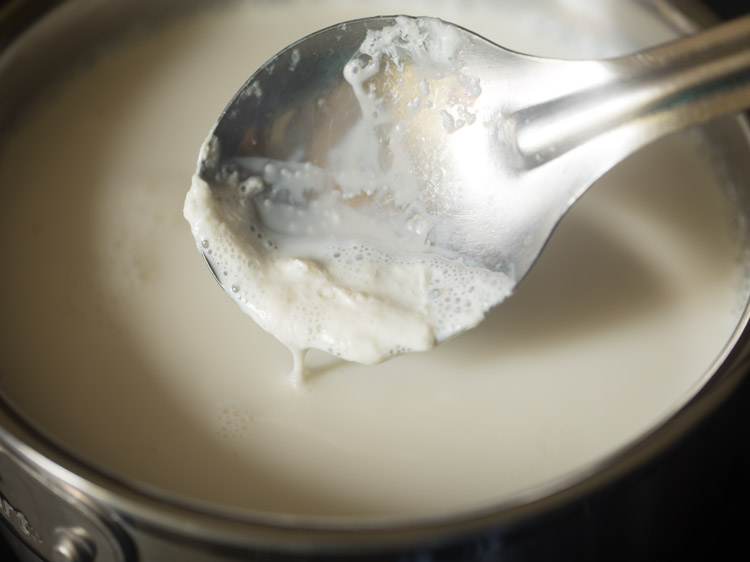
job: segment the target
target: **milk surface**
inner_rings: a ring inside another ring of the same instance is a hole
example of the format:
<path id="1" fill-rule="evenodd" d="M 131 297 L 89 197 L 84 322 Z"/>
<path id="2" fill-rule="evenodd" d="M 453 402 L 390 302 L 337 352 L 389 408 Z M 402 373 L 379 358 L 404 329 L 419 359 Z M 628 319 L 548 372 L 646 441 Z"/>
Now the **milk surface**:
<path id="1" fill-rule="evenodd" d="M 562 222 L 538 262 L 514 294 L 477 328 L 426 353 L 403 355 L 376 366 L 360 366 L 311 351 L 309 380 L 301 392 L 292 390 L 282 374 L 292 368 L 288 350 L 239 311 L 208 274 L 180 211 L 199 145 L 226 102 L 249 75 L 276 51 L 309 32 L 353 17 L 400 12 L 441 17 L 474 30 L 509 47 L 541 54 L 578 57 L 613 55 L 672 36 L 635 3 L 602 2 L 599 12 L 572 2 L 392 2 L 296 1 L 243 3 L 227 11 L 208 12 L 117 48 L 41 101 L 0 151 L 0 229 L 5 251 L 0 287 L 0 390 L 42 431 L 99 467 L 123 477 L 193 498 L 257 511 L 303 515 L 404 518 L 443 514 L 504 501 L 601 461 L 661 423 L 699 389 L 739 320 L 746 297 L 736 222 L 708 148 L 695 130 L 657 144 L 615 169 L 589 191 Z"/>

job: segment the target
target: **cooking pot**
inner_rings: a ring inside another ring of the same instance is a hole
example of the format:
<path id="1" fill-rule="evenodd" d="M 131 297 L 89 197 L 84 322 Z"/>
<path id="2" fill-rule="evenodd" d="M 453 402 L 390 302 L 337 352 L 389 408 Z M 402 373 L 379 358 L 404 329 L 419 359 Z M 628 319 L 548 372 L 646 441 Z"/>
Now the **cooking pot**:
<path id="1" fill-rule="evenodd" d="M 695 492 L 696 478 L 712 476 L 706 457 L 716 458 L 717 466 L 738 461 L 727 436 L 748 398 L 746 374 L 750 357 L 750 328 L 739 329 L 717 361 L 711 378 L 678 413 L 627 449 L 542 496 L 522 499 L 478 511 L 408 522 L 370 524 L 305 520 L 251 515 L 237 509 L 223 509 L 170 494 L 101 470 L 38 431 L 0 390 L 0 510 L 2 531 L 14 551 L 23 560 L 115 561 L 312 560 L 316 559 L 433 561 L 438 560 L 612 559 L 642 559 L 681 548 L 677 533 L 696 528 L 683 509 L 695 499 L 726 488 Z M 8 4 L 0 14 L 0 130 L 8 130 L 23 103 L 73 65 L 78 57 L 134 25 L 164 20 L 176 12 L 191 9 L 202 2 L 180 0 L 116 2 L 101 0 L 73 0 L 62 2 Z M 736 204 L 750 217 L 750 152 L 747 124 L 738 117 L 713 124 L 704 131 L 722 151 L 731 166 L 732 182 L 738 187 Z M 698 3 L 650 1 L 653 12 L 686 32 L 708 22 L 709 16 Z M 712 500 L 696 505 L 714 508 L 722 505 Z M 743 313 L 741 326 L 748 324 L 748 311 Z M 743 477 L 736 465 L 729 474 Z M 694 554 L 693 545 L 681 551 Z"/>

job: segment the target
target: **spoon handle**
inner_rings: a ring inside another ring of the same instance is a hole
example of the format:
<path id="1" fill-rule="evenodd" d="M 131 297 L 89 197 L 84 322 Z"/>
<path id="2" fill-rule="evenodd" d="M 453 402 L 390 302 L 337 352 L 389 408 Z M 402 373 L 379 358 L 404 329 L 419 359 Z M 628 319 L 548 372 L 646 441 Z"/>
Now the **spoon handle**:
<path id="1" fill-rule="evenodd" d="M 637 88 L 641 93 L 632 100 L 629 110 L 635 117 L 654 121 L 660 133 L 664 134 L 723 115 L 737 112 L 750 106 L 750 15 L 697 34 L 614 62 L 630 72 L 625 75 L 624 83 L 626 92 L 631 94 Z"/>
<path id="2" fill-rule="evenodd" d="M 601 83 L 543 103 L 532 108 L 538 119 L 533 119 L 519 146 L 523 153 L 534 156 L 536 165 L 545 163 L 577 147 L 595 139 L 605 141 L 607 135 L 616 140 L 618 159 L 661 137 L 693 125 L 750 108 L 750 16 L 745 16 L 696 34 L 631 55 L 602 61 L 576 61 L 573 65 L 601 64 L 599 71 L 609 77 Z"/>

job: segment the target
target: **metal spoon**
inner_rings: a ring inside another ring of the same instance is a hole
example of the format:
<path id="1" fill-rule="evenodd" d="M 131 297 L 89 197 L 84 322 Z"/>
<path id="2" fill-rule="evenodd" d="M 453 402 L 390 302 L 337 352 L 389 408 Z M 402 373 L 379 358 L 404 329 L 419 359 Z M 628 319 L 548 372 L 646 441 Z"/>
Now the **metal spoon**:
<path id="1" fill-rule="evenodd" d="M 621 58 L 587 61 L 556 60 L 525 55 L 506 50 L 462 28 L 450 26 L 460 41 L 452 81 L 434 88 L 426 83 L 419 64 L 406 52 L 397 52 L 398 61 L 384 61 L 367 83 L 380 97 L 376 126 L 406 124 L 400 147 L 408 156 L 420 206 L 429 219 L 430 229 L 421 251 L 458 255 L 466 264 L 506 274 L 517 284 L 531 268 L 554 228 L 574 202 L 606 171 L 646 144 L 681 129 L 750 107 L 750 17 L 745 17 L 670 43 Z M 284 49 L 255 73 L 232 100 L 212 130 L 197 172 L 220 198 L 229 184 L 236 186 L 251 176 L 263 177 L 263 173 L 240 163 L 255 160 L 306 162 L 325 170 L 330 150 L 340 144 L 363 117 L 361 101 L 344 77 L 346 65 L 355 59 L 363 69 L 372 61 L 359 50 L 369 31 L 388 29 L 413 18 L 378 17 L 348 22 L 319 31 Z M 262 234 L 268 227 L 256 212 L 249 212 L 242 226 Z M 428 118 L 408 119 L 409 103 L 420 104 Z M 284 198 L 266 182 L 257 197 Z M 379 207 L 388 212 L 406 207 L 391 201 Z M 450 85 L 465 89 L 456 97 Z M 305 203 L 296 203 L 304 213 Z"/>

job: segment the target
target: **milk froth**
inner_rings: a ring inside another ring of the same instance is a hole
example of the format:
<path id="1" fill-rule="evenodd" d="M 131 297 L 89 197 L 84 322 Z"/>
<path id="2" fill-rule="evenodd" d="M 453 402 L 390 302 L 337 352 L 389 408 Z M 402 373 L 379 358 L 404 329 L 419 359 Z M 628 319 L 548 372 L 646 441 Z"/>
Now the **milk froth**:
<path id="1" fill-rule="evenodd" d="M 428 211 L 430 194 L 446 188 L 440 184 L 441 163 L 422 178 L 420 152 L 412 153 L 410 138 L 432 133 L 435 140 L 477 122 L 472 105 L 481 93 L 480 78 L 465 75 L 458 58 L 465 40 L 455 27 L 435 18 L 407 18 L 400 15 L 378 29 L 369 29 L 357 52 L 340 70 L 358 104 L 359 117 L 345 128 L 337 115 L 314 120 L 322 133 L 343 128 L 343 138 L 328 149 L 312 145 L 307 156 L 300 148 L 289 148 L 290 160 L 222 154 L 222 140 L 211 131 L 203 146 L 184 210 L 198 247 L 229 296 L 261 326 L 289 348 L 295 358 L 291 381 L 295 387 L 303 381 L 303 353 L 312 348 L 365 364 L 377 363 L 402 353 L 424 351 L 478 324 L 490 308 L 505 300 L 516 284 L 511 271 L 490 270 L 434 240 L 461 236 L 438 213 Z M 241 101 L 275 95 L 252 76 L 237 98 Z M 294 48 L 290 73 L 309 64 Z M 336 33 L 345 34 L 352 23 L 335 26 Z M 214 178 L 206 178 L 206 167 L 216 170 Z M 262 125 L 272 130 L 278 125 L 270 120 Z M 276 74 L 279 58 L 269 64 Z M 244 108 L 243 115 L 263 111 Z M 227 116 L 239 111 L 230 104 Z M 327 105 L 323 96 L 316 103 Z"/>

